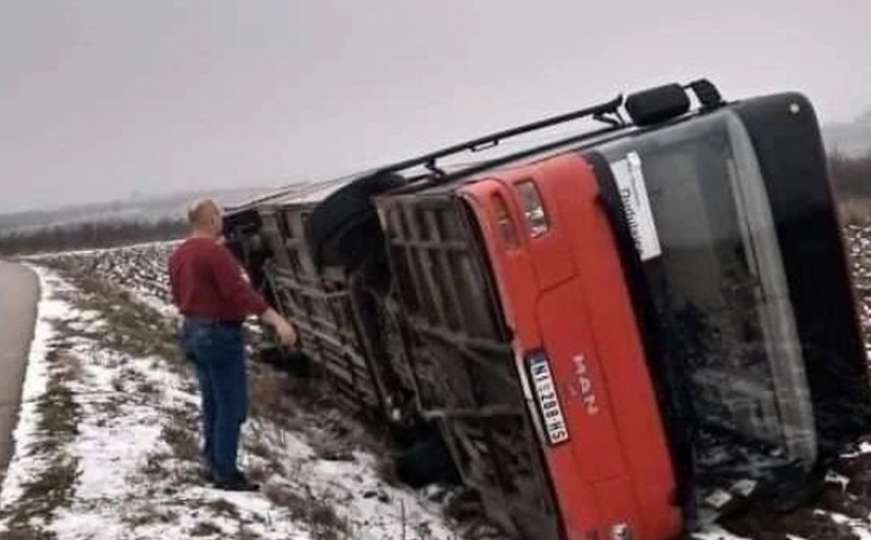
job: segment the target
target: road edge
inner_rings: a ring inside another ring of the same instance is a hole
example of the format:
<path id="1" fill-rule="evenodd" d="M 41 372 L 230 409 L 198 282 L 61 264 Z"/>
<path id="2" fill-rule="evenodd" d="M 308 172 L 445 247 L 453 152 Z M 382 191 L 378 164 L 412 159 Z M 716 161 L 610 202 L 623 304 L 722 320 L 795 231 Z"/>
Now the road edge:
<path id="1" fill-rule="evenodd" d="M 39 273 L 32 265 L 20 261 L 0 259 L 0 263 L 8 265 L 18 266 L 31 274 L 35 282 L 35 298 L 30 309 L 29 318 L 31 322 L 26 340 L 27 345 L 22 352 L 20 363 L 20 373 L 14 386 L 17 390 L 11 395 L 3 396 L 0 400 L 0 417 L 5 416 L 4 420 L 8 425 L 6 432 L 0 432 L 0 497 L 4 486 L 8 467 L 14 455 L 16 448 L 16 441 L 14 435 L 20 419 L 21 401 L 24 383 L 26 379 L 39 313 L 39 308 L 42 298 L 43 284 Z"/>

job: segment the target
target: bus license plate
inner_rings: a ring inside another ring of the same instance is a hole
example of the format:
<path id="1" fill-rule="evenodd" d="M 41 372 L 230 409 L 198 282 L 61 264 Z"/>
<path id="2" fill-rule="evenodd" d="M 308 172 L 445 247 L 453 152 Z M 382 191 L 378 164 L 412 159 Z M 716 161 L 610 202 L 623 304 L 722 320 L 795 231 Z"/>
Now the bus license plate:
<path id="1" fill-rule="evenodd" d="M 529 368 L 530 376 L 545 433 L 550 444 L 555 445 L 568 441 L 569 435 L 563 413 L 554 382 L 548 359 L 543 353 L 537 353 L 529 358 Z"/>

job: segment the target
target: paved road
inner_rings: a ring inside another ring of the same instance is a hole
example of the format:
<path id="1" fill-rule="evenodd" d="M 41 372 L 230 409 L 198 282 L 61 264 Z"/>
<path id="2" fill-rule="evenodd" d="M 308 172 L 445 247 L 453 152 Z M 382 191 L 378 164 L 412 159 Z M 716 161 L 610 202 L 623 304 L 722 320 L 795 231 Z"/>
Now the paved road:
<path id="1" fill-rule="evenodd" d="M 39 290 L 38 279 L 33 272 L 21 266 L 0 261 L 0 479 L 4 476 L 11 449 L 11 433 L 14 428 L 30 343 L 33 334 Z"/>

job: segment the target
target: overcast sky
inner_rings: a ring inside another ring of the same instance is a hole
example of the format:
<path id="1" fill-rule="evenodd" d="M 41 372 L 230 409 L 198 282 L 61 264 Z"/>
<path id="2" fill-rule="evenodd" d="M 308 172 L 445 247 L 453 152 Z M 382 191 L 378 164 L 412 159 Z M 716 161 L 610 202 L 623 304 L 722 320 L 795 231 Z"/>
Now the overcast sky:
<path id="1" fill-rule="evenodd" d="M 588 105 L 632 89 L 706 76 L 718 83 L 727 99 L 794 88 L 809 94 L 824 121 L 846 120 L 871 107 L 871 1 L 822 2 L 818 0 L 645 1 L 383 0 L 358 1 L 300 0 L 225 2 L 0 0 L 0 212 L 193 188 L 272 185 L 291 179 L 332 176 L 378 164 L 489 130 Z"/>

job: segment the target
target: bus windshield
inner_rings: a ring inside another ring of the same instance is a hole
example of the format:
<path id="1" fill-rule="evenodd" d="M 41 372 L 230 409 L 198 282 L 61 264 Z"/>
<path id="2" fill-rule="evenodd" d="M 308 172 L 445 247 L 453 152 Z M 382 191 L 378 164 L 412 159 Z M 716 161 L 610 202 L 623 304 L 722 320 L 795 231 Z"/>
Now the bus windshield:
<path id="1" fill-rule="evenodd" d="M 642 261 L 644 280 L 654 304 L 666 368 L 679 374 L 689 394 L 694 421 L 693 452 L 695 473 L 725 478 L 758 477 L 761 470 L 789 462 L 810 466 L 817 454 L 812 407 L 793 310 L 766 190 L 750 138 L 739 118 L 730 111 L 720 111 L 695 120 L 607 144 L 602 151 L 610 165 L 630 231 Z"/>

